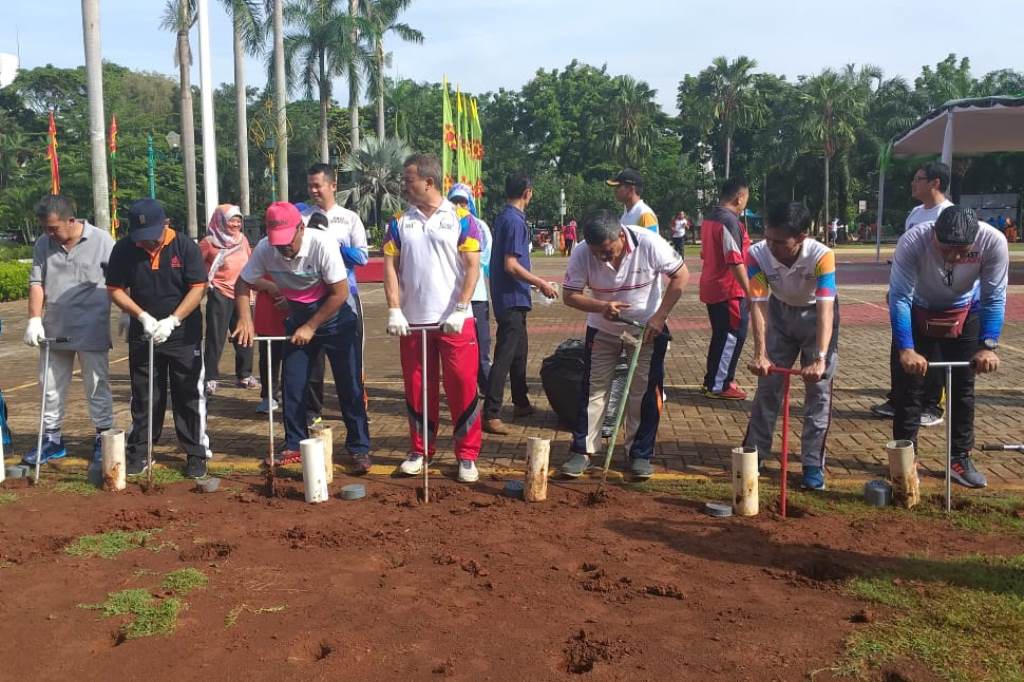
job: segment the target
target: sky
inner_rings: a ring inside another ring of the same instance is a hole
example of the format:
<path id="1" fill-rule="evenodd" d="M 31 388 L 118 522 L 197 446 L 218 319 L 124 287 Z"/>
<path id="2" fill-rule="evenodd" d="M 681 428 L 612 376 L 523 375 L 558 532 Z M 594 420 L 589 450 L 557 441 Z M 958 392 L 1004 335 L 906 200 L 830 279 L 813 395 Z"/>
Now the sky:
<path id="1" fill-rule="evenodd" d="M 704 69 L 714 57 L 746 55 L 757 61 L 759 70 L 795 77 L 850 63 L 872 63 L 889 75 L 901 75 L 912 81 L 924 64 L 935 64 L 951 52 L 970 57 L 975 76 L 1000 68 L 1024 69 L 1024 55 L 1018 39 L 1024 22 L 1024 0 L 735 0 L 633 0 L 627 3 L 604 0 L 415 0 L 403 19 L 426 35 L 424 45 L 404 44 L 392 35 L 386 46 L 393 54 L 392 76 L 438 82 L 444 74 L 470 92 L 521 88 L 539 69 L 561 69 L 574 58 L 598 66 L 606 64 L 611 75 L 628 73 L 656 88 L 658 101 L 669 114 L 676 114 L 675 95 L 681 77 Z M 23 69 L 47 64 L 70 68 L 84 63 L 79 0 L 0 0 L 0 52 L 19 53 Z M 103 58 L 131 68 L 178 76 L 173 63 L 174 36 L 159 27 L 164 0 L 100 0 Z M 215 84 L 230 81 L 233 75 L 230 24 L 221 0 L 210 0 L 212 71 Z M 250 59 L 249 84 L 259 86 L 265 81 L 265 65 Z M 198 35 L 193 29 L 193 82 L 198 85 Z M 347 92 L 340 80 L 334 92 Z"/>

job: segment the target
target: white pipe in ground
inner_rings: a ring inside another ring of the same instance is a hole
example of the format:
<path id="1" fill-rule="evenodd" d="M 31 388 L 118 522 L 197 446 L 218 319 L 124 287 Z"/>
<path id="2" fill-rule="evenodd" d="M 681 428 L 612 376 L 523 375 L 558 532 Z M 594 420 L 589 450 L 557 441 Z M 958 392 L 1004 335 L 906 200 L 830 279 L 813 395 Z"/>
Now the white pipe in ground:
<path id="1" fill-rule="evenodd" d="M 332 427 L 321 424 L 316 424 L 311 430 L 311 436 L 319 438 L 323 441 L 323 449 L 326 481 L 329 486 L 333 481 L 334 466 L 333 463 L 333 436 Z"/>
<path id="2" fill-rule="evenodd" d="M 759 508 L 758 463 L 757 451 L 755 448 L 737 447 L 732 450 L 733 513 L 740 516 L 754 516 L 758 514 Z"/>
<path id="3" fill-rule="evenodd" d="M 893 502 L 908 509 L 920 503 L 920 492 L 914 447 L 911 440 L 895 440 L 887 443 L 886 448 L 888 456 Z"/>
<path id="4" fill-rule="evenodd" d="M 550 440 L 532 437 L 528 439 L 527 448 L 526 471 L 523 495 L 524 500 L 530 502 L 538 502 L 546 500 L 549 462 Z"/>
<path id="5" fill-rule="evenodd" d="M 309 438 L 300 441 L 300 447 L 305 498 L 307 503 L 318 503 L 325 502 L 329 496 L 328 486 L 326 476 L 323 440 L 319 438 Z"/>
<path id="6" fill-rule="evenodd" d="M 123 430 L 117 429 L 111 429 L 101 433 L 102 471 L 102 482 L 103 489 L 109 492 L 124 490 L 126 486 L 126 471 L 125 434 Z"/>

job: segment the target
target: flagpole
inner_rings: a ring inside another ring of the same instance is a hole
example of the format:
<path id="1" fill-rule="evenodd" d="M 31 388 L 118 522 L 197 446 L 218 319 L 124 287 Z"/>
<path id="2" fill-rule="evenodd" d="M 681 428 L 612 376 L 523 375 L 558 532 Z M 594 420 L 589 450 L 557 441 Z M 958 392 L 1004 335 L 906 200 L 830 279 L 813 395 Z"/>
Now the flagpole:
<path id="1" fill-rule="evenodd" d="M 110 230 L 109 193 L 106 159 L 105 121 L 99 7 L 99 0 L 81 0 L 84 48 L 87 79 L 87 89 L 89 112 L 89 125 L 91 160 L 91 175 L 94 213 L 93 224 L 100 229 Z"/>
<path id="2" fill-rule="evenodd" d="M 209 27 L 209 0 L 197 0 L 196 8 L 199 37 L 201 113 L 202 130 L 205 216 L 204 223 L 208 223 L 219 201 L 218 192 L 218 177 L 216 157 L 215 126 L 213 110 L 213 95 Z"/>

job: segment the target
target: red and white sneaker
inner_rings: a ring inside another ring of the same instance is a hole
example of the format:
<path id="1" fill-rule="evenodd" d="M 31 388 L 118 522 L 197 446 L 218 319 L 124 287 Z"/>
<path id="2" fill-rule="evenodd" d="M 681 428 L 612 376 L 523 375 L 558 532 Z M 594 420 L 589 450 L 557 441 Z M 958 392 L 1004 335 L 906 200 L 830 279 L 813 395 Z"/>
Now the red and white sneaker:
<path id="1" fill-rule="evenodd" d="M 732 400 L 746 400 L 748 396 L 746 392 L 742 389 L 733 381 L 721 391 L 717 393 L 704 388 L 704 396 L 711 399 Z"/>

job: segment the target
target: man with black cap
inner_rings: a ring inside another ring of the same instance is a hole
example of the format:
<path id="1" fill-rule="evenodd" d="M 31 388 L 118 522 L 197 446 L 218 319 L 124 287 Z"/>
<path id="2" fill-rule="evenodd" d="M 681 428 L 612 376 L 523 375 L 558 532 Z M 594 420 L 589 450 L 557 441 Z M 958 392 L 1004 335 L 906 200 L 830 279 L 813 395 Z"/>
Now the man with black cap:
<path id="1" fill-rule="evenodd" d="M 613 178 L 606 181 L 607 185 L 614 188 L 615 199 L 624 205 L 624 211 L 619 221 L 622 226 L 637 226 L 649 229 L 655 233 L 659 234 L 659 226 L 657 217 L 653 211 L 640 197 L 643 187 L 643 180 L 640 173 L 628 168 L 623 170 Z"/>
<path id="2" fill-rule="evenodd" d="M 128 332 L 132 425 L 126 448 L 127 474 L 141 474 L 146 468 L 149 363 L 148 340 L 154 341 L 154 370 L 153 439 L 158 442 L 162 430 L 169 384 L 175 427 L 179 442 L 187 454 L 186 477 L 199 478 L 207 474 L 207 460 L 212 456 L 206 431 L 206 407 L 202 345 L 202 317 L 199 309 L 207 284 L 207 274 L 199 247 L 195 242 L 170 227 L 162 205 L 154 199 L 141 199 L 128 207 L 128 234 L 113 246 L 106 277 L 107 289 L 113 302 L 132 317 Z"/>
<path id="3" fill-rule="evenodd" d="M 919 428 L 924 380 L 930 361 L 970 361 L 970 367 L 952 369 L 952 392 L 947 398 L 952 431 L 952 479 L 969 488 L 986 487 L 986 477 L 976 469 L 969 454 L 974 444 L 974 373 L 996 372 L 1000 363 L 996 351 L 1004 319 L 1009 257 L 1005 237 L 993 227 L 978 220 L 972 209 L 952 206 L 942 211 L 934 222 L 925 222 L 907 231 L 897 243 L 890 276 L 889 306 L 893 337 L 899 360 L 896 376 L 893 438 L 916 441 Z"/>

